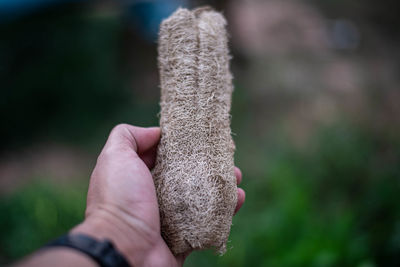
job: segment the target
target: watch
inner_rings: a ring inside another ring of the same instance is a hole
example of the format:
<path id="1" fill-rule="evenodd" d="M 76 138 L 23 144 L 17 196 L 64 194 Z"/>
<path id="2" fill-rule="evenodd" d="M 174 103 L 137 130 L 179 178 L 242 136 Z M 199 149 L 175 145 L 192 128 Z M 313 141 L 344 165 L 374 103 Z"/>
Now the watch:
<path id="1" fill-rule="evenodd" d="M 118 252 L 110 241 L 106 239 L 102 241 L 97 240 L 87 235 L 81 234 L 68 234 L 58 238 L 55 240 L 49 243 L 44 247 L 56 247 L 60 246 L 72 248 L 77 250 L 85 254 L 90 257 L 95 261 L 102 267 L 129 267 L 129 264 L 122 254 Z"/>

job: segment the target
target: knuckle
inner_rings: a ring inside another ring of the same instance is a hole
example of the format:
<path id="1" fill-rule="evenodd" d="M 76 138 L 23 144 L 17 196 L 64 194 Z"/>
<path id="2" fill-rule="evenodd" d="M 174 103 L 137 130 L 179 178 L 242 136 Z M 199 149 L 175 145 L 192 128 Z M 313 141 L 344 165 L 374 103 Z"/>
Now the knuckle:
<path id="1" fill-rule="evenodd" d="M 115 132 L 119 132 L 129 130 L 130 127 L 132 127 L 131 125 L 124 123 L 120 123 L 122 124 L 119 124 L 115 126 L 114 127 L 111 132 L 111 133 Z"/>
<path id="2" fill-rule="evenodd" d="M 111 148 L 105 148 L 100 154 L 97 159 L 97 163 L 101 163 L 103 164 L 111 160 L 115 157 L 115 149 Z"/>

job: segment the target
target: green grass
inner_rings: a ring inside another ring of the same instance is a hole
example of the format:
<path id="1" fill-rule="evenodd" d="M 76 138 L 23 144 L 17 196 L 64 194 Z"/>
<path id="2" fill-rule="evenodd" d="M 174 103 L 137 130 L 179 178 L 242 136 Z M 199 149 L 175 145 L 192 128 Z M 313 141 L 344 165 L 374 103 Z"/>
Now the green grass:
<path id="1" fill-rule="evenodd" d="M 83 219 L 85 206 L 87 185 L 76 184 L 66 185 L 59 185 L 47 182 L 36 182 L 26 186 L 10 196 L 2 198 L 0 202 L 0 264 L 17 259 L 33 251 L 52 239 L 64 233 Z"/>

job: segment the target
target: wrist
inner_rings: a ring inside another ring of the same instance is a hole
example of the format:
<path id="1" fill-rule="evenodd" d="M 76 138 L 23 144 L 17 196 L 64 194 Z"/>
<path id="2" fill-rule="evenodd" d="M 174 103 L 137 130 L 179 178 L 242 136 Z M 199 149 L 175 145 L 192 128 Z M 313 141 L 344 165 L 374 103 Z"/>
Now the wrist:
<path id="1" fill-rule="evenodd" d="M 97 212 L 95 216 L 90 216 L 83 222 L 71 230 L 71 233 L 80 233 L 89 235 L 96 239 L 100 240 L 109 239 L 115 247 L 125 258 L 129 262 L 131 266 L 145 266 L 153 251 L 157 246 L 158 241 L 157 238 L 150 240 L 143 239 L 143 234 L 133 227 L 123 222 L 114 216 L 105 212 Z"/>

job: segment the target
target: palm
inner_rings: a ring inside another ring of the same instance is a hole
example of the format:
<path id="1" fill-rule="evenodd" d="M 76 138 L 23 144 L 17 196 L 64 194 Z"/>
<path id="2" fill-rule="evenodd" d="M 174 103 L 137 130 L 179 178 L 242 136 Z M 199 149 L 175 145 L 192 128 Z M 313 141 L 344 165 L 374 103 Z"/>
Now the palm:
<path id="1" fill-rule="evenodd" d="M 180 258 L 175 258 L 161 237 L 160 228 L 160 222 L 158 204 L 154 184 L 150 170 L 154 164 L 156 153 L 155 149 L 158 142 L 160 134 L 158 128 L 153 128 L 147 129 L 135 127 L 135 137 L 122 129 L 113 131 L 98 160 L 95 170 L 93 171 L 91 185 L 89 189 L 87 213 L 97 208 L 99 202 L 107 202 L 102 204 L 111 210 L 117 209 L 119 213 L 123 213 L 125 216 L 130 228 L 136 229 L 137 233 L 144 233 L 142 243 L 147 244 L 151 249 L 154 245 L 154 242 L 157 242 L 158 255 L 160 260 L 171 263 L 170 266 L 174 265 L 179 266 L 178 262 L 182 262 Z M 127 141 L 113 142 L 112 136 L 118 134 L 120 136 L 122 131 L 124 138 L 119 137 L 119 139 Z M 101 188 L 107 188 L 107 190 L 98 190 Z"/>
<path id="2" fill-rule="evenodd" d="M 154 239 L 158 239 L 163 244 L 159 244 L 158 256 L 164 255 L 163 262 L 169 262 L 177 266 L 182 264 L 177 264 L 183 261 L 182 257 L 175 258 L 164 241 L 161 237 L 159 211 L 156 193 L 150 169 L 154 163 L 154 160 L 147 161 L 150 157 L 155 158 L 155 154 L 150 156 L 147 152 L 154 153 L 150 150 L 139 156 L 135 152 L 126 154 L 120 161 L 123 166 L 124 171 L 118 179 L 125 181 L 127 181 L 126 186 L 118 193 L 121 197 L 121 206 L 130 207 L 129 211 L 132 217 L 137 218 L 145 225 L 150 228 Z"/>

